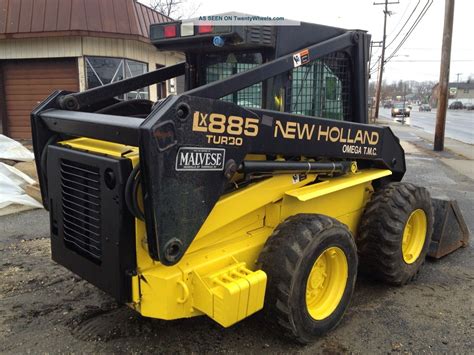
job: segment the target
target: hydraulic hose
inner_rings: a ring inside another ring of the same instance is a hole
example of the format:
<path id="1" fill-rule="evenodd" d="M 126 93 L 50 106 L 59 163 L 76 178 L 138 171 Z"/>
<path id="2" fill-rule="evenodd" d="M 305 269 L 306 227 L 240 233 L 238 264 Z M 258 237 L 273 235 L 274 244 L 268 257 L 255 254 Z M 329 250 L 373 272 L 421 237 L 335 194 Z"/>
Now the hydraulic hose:
<path id="1" fill-rule="evenodd" d="M 145 219 L 143 211 L 140 208 L 138 202 L 138 191 L 140 183 L 140 167 L 138 163 L 133 169 L 126 183 L 125 190 L 125 201 L 128 208 L 132 215 L 143 222 Z"/>

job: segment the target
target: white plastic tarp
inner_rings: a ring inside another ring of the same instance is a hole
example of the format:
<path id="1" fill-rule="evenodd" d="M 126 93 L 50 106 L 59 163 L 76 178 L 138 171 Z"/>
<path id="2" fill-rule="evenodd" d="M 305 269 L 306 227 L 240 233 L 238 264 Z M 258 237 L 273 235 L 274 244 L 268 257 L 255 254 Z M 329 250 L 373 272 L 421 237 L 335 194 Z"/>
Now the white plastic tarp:
<path id="1" fill-rule="evenodd" d="M 0 209 L 12 204 L 19 204 L 41 209 L 43 206 L 37 201 L 25 193 L 22 187 L 28 184 L 33 184 L 35 181 L 19 170 L 13 167 L 3 163 L 0 163 Z"/>
<path id="2" fill-rule="evenodd" d="M 5 159 L 17 161 L 31 161 L 34 159 L 34 155 L 26 148 L 20 143 L 10 138 L 0 134 L 0 159 Z"/>

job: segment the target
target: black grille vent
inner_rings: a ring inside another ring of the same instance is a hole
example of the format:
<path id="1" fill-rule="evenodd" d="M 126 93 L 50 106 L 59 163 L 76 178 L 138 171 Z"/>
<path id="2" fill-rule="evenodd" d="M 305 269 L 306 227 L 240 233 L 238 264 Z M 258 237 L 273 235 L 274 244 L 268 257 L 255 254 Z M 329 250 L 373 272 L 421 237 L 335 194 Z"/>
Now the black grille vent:
<path id="1" fill-rule="evenodd" d="M 62 194 L 62 207 L 63 217 L 64 239 L 66 246 L 93 261 L 97 263 L 101 262 L 102 250 L 101 240 L 100 185 L 100 179 L 99 168 L 63 159 L 60 165 L 61 186 Z"/>
<path id="2" fill-rule="evenodd" d="M 252 43 L 267 45 L 272 45 L 273 43 L 273 30 L 271 26 L 252 26 L 248 28 L 249 32 L 249 41 Z"/>

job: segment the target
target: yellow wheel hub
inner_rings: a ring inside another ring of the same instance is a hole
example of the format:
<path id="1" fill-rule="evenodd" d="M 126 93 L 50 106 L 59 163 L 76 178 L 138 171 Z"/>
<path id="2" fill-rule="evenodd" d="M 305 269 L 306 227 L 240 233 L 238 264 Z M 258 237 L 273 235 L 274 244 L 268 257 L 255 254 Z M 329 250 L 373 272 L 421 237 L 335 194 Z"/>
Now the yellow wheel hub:
<path id="1" fill-rule="evenodd" d="M 331 247 L 323 251 L 313 266 L 307 281 L 306 290 L 306 303 L 307 309 L 312 318 L 316 320 L 321 320 L 326 318 L 332 314 L 340 303 L 346 287 L 348 275 L 348 265 L 346 256 L 342 249 L 335 247 Z"/>
<path id="2" fill-rule="evenodd" d="M 414 263 L 420 255 L 424 245 L 426 236 L 427 228 L 427 218 L 425 212 L 421 209 L 417 209 L 412 212 L 408 219 L 404 229 L 402 243 L 402 253 L 405 263 L 410 264 Z"/>

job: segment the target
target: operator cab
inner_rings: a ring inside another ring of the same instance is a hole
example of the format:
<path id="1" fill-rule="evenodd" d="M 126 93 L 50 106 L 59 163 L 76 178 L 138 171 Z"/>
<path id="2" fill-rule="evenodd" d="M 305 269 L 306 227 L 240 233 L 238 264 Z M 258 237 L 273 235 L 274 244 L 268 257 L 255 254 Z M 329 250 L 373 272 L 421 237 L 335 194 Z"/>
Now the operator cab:
<path id="1" fill-rule="evenodd" d="M 150 31 L 151 42 L 161 51 L 179 51 L 184 53 L 186 58 L 185 91 L 214 82 L 251 69 L 293 52 L 304 58 L 304 48 L 345 33 L 344 29 L 302 22 L 294 26 L 225 26 L 206 24 L 196 24 L 184 20 L 180 21 L 152 25 Z M 355 53 L 353 46 L 340 50 L 308 63 L 295 61 L 294 69 L 220 98 L 246 108 L 259 108 L 331 119 L 367 123 L 367 111 L 359 102 L 367 102 L 367 82 L 365 71 L 359 68 L 366 68 L 367 48 L 370 38 L 365 32 L 361 31 L 361 44 L 360 53 Z"/>

